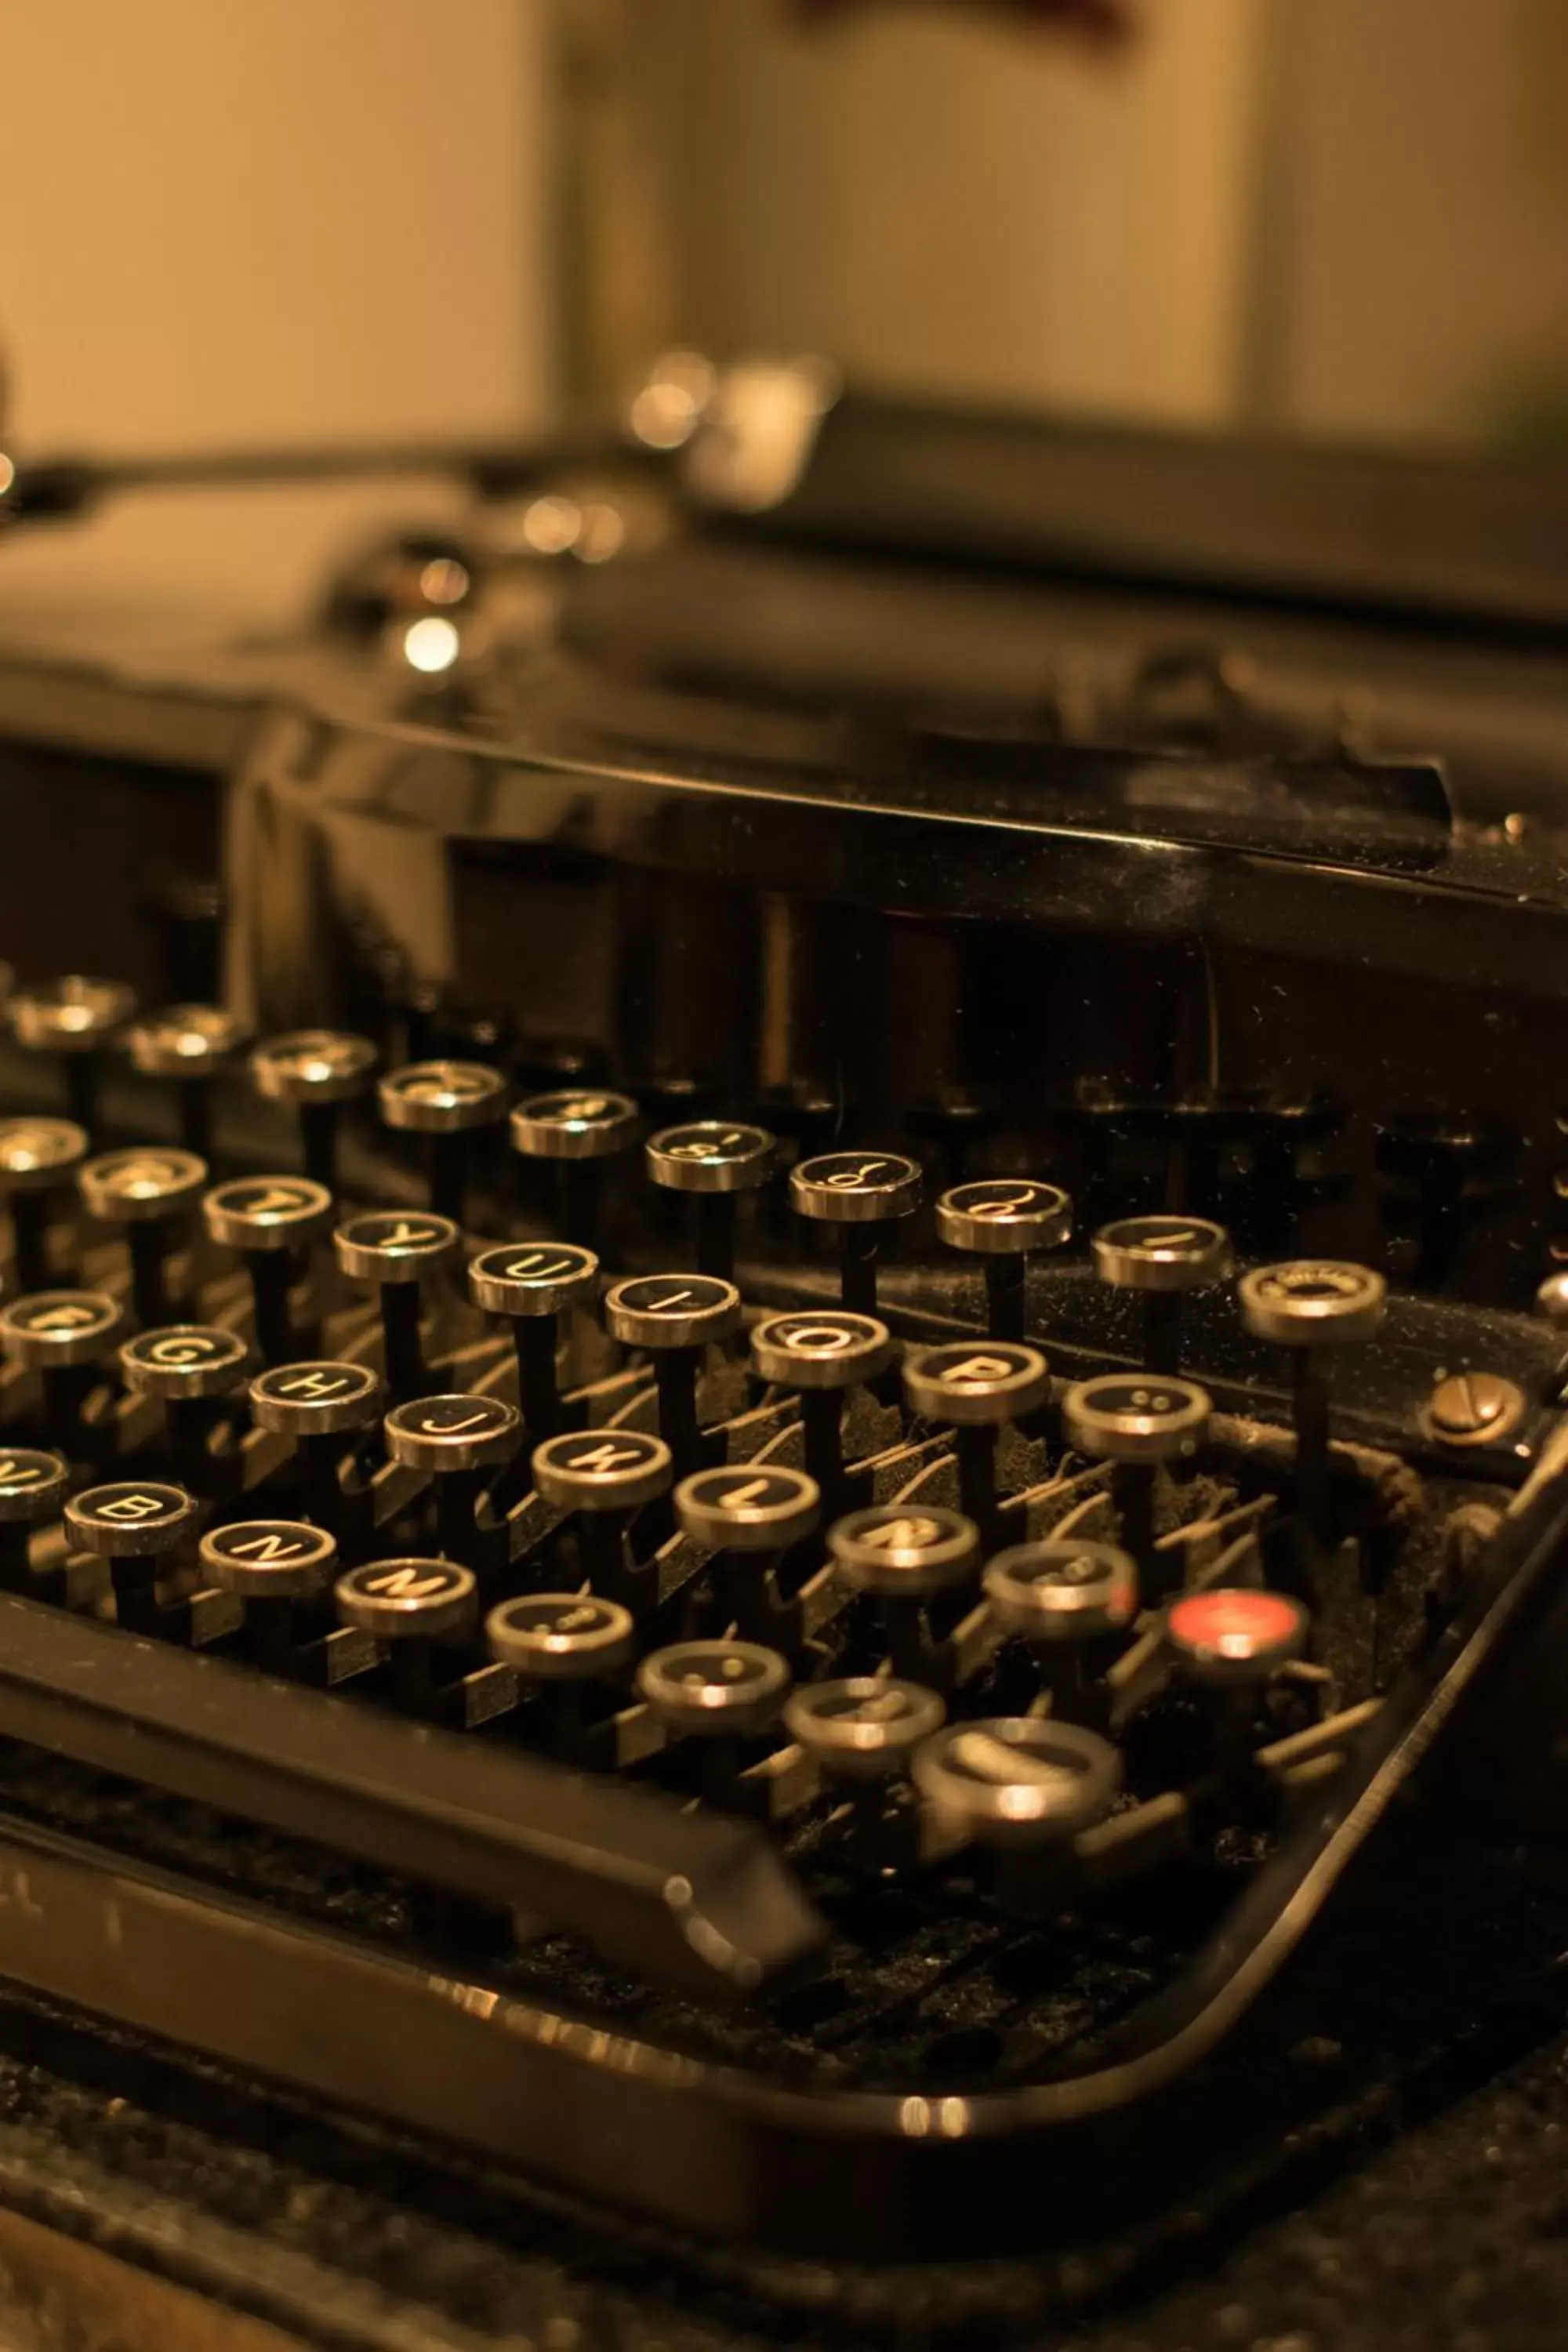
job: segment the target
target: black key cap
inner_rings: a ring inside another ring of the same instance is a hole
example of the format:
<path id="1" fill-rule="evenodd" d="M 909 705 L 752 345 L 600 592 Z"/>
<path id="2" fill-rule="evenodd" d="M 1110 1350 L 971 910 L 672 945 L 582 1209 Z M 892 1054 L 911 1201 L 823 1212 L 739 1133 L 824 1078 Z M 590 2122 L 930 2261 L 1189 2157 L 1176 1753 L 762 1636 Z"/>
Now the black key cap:
<path id="1" fill-rule="evenodd" d="M 512 1670 L 531 1701 L 530 1721 L 552 1753 L 570 1758 L 581 1753 L 595 1706 L 603 1712 L 606 1688 L 623 1681 L 636 1655 L 636 1623 L 629 1611 L 616 1601 L 597 1595 L 549 1593 L 510 1599 L 489 1612 L 484 1632 L 491 1658 Z"/>
<path id="2" fill-rule="evenodd" d="M 685 1534 L 713 1555 L 714 1585 L 728 1616 L 746 1639 L 777 1640 L 790 1620 L 779 1577 L 784 1555 L 816 1528 L 822 1502 L 816 1482 L 804 1472 L 769 1463 L 702 1469 L 681 1481 L 673 1496 L 677 1520 Z"/>
<path id="3" fill-rule="evenodd" d="M 917 1502 L 870 1507 L 841 1517 L 827 1528 L 828 1547 L 843 1578 L 853 1589 L 877 1596 L 886 1643 L 896 1675 L 922 1685 L 940 1683 L 945 1672 L 929 1627 L 927 1612 L 932 1602 L 973 1582 L 981 1551 L 980 1533 L 973 1522 L 958 1511 Z"/>
<path id="4" fill-rule="evenodd" d="M 144 1327 L 167 1323 L 175 1312 L 170 1298 L 165 1263 L 177 1221 L 191 1212 L 208 1183 L 206 1161 L 184 1149 L 139 1147 L 90 1158 L 79 1171 L 79 1185 L 84 1203 L 92 1217 L 117 1231 L 128 1248 L 134 1312 Z"/>
<path id="5" fill-rule="evenodd" d="M 1112 1496 L 1120 1516 L 1124 1547 L 1136 1559 L 1146 1593 L 1162 1598 L 1166 1580 L 1174 1566 L 1155 1550 L 1154 1496 L 1159 1466 L 1191 1459 L 1205 1437 L 1213 1406 L 1206 1391 L 1192 1381 L 1115 1372 L 1073 1385 L 1063 1401 L 1063 1420 L 1068 1442 L 1089 1458 L 1112 1462 Z"/>
<path id="6" fill-rule="evenodd" d="M 945 1828 L 977 1844 L 1003 1853 L 1030 1853 L 1062 1844 L 1104 1818 L 1112 1807 L 1121 1784 L 1121 1759 L 1115 1747 L 1093 1731 L 1045 1717 L 999 1717 L 946 1727 L 922 1746 L 913 1759 L 912 1776 L 922 1797 Z"/>
<path id="7" fill-rule="evenodd" d="M 790 1687 L 790 1669 L 784 1656 L 765 1646 L 735 1639 L 683 1642 L 648 1654 L 637 1668 L 637 1685 L 641 1697 L 672 1739 L 700 1743 L 696 1759 L 704 1790 L 710 1800 L 722 1804 L 735 1794 L 745 1758 L 745 1744 L 775 1724 Z"/>
<path id="8" fill-rule="evenodd" d="M 552 1164 L 557 1173 L 556 1209 L 561 1231 L 573 1244 L 597 1245 L 600 1201 L 597 1178 L 634 1142 L 641 1121 L 637 1105 L 627 1096 L 595 1087 L 579 1087 L 533 1095 L 514 1108 L 510 1117 L 512 1149 L 528 1162 Z"/>
<path id="9" fill-rule="evenodd" d="M 1014 1546 L 993 1557 L 984 1570 L 983 1589 L 993 1617 L 1006 1633 L 1026 1645 L 1052 1698 L 1054 1715 L 1081 1721 L 1086 1710 L 1099 1716 L 1106 1711 L 1100 1675 L 1131 1628 L 1139 1604 L 1138 1568 L 1131 1555 L 1118 1546 L 1064 1538 Z"/>

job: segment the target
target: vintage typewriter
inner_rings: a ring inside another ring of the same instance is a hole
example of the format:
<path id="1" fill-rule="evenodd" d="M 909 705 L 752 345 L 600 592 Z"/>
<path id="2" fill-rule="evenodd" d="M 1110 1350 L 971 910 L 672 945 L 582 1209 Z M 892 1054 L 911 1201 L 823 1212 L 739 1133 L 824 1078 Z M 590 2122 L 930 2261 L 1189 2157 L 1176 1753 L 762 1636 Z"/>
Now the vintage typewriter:
<path id="1" fill-rule="evenodd" d="M 641 449 L 473 460 L 489 493 L 450 535 L 390 537 L 346 565 L 310 632 L 170 658 L 78 643 L 0 656 L 0 942 L 10 960 L 0 1158 L 10 1233 L 0 1324 L 0 1975 L 10 1990 L 689 2232 L 824 2254 L 916 2256 L 1091 2239 L 1331 2130 L 1551 1969 L 1563 1938 L 1561 1660 L 1568 1629 L 1568 1087 L 1556 1076 L 1568 987 L 1558 491 L 1544 472 L 1269 453 L 889 405 L 776 370 L 703 375 L 688 356 L 655 371 L 641 416 L 701 415 L 679 460 Z M 85 474 L 14 483 L 16 513 L 80 501 Z"/>

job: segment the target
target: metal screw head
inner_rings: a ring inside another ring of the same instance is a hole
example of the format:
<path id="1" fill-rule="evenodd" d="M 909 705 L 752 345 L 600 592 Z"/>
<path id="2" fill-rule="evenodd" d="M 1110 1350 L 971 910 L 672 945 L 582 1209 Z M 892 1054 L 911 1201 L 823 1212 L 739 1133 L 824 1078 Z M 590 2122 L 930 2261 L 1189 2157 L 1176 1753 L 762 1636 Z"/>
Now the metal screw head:
<path id="1" fill-rule="evenodd" d="M 1526 1398 L 1519 1387 L 1504 1376 L 1484 1370 L 1455 1374 L 1437 1381 L 1424 1413 L 1428 1433 L 1444 1445 L 1468 1447 L 1501 1444 L 1512 1435 L 1526 1412 Z"/>

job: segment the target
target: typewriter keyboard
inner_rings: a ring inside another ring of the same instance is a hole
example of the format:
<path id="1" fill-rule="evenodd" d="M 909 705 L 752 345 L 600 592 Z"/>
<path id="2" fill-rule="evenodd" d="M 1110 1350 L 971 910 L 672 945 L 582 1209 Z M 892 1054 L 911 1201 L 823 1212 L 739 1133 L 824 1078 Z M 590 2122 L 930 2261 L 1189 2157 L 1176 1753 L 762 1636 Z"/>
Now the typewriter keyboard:
<path id="1" fill-rule="evenodd" d="M 982 1168 L 939 1191 L 915 1160 L 868 1139 L 790 1145 L 747 1117 L 681 1117 L 594 1082 L 530 1095 L 509 1069 L 459 1057 L 388 1067 L 375 1040 L 321 1030 L 247 1044 L 214 1007 L 139 1017 L 115 984 L 76 977 L 12 994 L 0 1161 L 12 1238 L 0 1322 L 0 1799 L 10 1820 L 122 1869 L 415 1964 L 425 1984 L 507 2000 L 682 2065 L 738 2066 L 770 2084 L 943 2099 L 1029 2084 L 1077 2063 L 1180 1974 L 1296 1817 L 1341 1773 L 1400 1672 L 1438 1637 L 1539 1454 L 1561 1378 L 1555 1323 L 1393 1296 L 1371 1266 L 1305 1257 L 1240 1265 L 1225 1226 L 1201 1214 L 1139 1213 L 1081 1233 L 1051 1170 Z"/>

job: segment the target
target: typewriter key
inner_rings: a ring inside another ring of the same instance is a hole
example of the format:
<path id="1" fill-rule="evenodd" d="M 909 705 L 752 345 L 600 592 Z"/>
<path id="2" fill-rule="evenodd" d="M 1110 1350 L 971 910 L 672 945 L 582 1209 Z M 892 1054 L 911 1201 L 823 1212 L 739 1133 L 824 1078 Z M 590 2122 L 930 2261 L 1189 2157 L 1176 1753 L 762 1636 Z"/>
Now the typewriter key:
<path id="1" fill-rule="evenodd" d="M 626 1530 L 633 1512 L 668 1491 L 673 1475 L 671 1454 L 663 1439 L 637 1430 L 613 1428 L 559 1433 L 535 1448 L 531 1460 L 533 1481 L 539 1494 L 556 1509 L 575 1514 L 584 1574 L 596 1592 L 618 1598 L 628 1587 Z"/>
<path id="2" fill-rule="evenodd" d="M 1121 1519 L 1125 1547 L 1136 1559 L 1147 1589 L 1158 1595 L 1167 1565 L 1154 1549 L 1154 1487 L 1158 1467 L 1191 1458 L 1205 1437 L 1213 1407 L 1206 1391 L 1191 1381 L 1116 1372 L 1073 1385 L 1063 1402 L 1064 1424 L 1068 1443 L 1091 1458 L 1113 1463 L 1113 1496 Z"/>
<path id="3" fill-rule="evenodd" d="M 483 1311 L 506 1317 L 511 1324 L 518 1365 L 519 1391 L 524 1422 L 534 1443 L 554 1433 L 562 1421 L 556 1364 L 560 1315 L 574 1307 L 590 1306 L 598 1293 L 599 1262 L 592 1251 L 571 1244 L 545 1242 L 504 1244 L 481 1253 L 468 1264 L 468 1286 L 473 1303 Z"/>
<path id="4" fill-rule="evenodd" d="M 874 1318 L 833 1309 L 798 1311 L 766 1318 L 752 1333 L 752 1361 L 764 1381 L 795 1391 L 800 1398 L 805 1467 L 817 1483 L 828 1513 L 837 1510 L 845 1490 L 842 1427 L 845 1396 L 852 1387 L 876 1380 L 892 1360 L 893 1344 L 887 1327 Z"/>
<path id="5" fill-rule="evenodd" d="M 702 1274 L 727 1281 L 733 1280 L 736 1195 L 765 1186 L 773 1170 L 777 1139 L 760 1127 L 718 1120 L 701 1120 L 665 1129 L 651 1138 L 645 1147 L 646 1168 L 650 1180 L 662 1187 L 692 1196 L 696 1206 L 697 1266 Z"/>
<path id="6" fill-rule="evenodd" d="M 907 1770 L 915 1748 L 942 1727 L 946 1711 L 941 1695 L 919 1684 L 879 1676 L 859 1676 L 805 1685 L 792 1692 L 784 1708 L 784 1730 L 816 1759 L 826 1780 L 880 1785 Z"/>
<path id="7" fill-rule="evenodd" d="M 1307 1641 L 1310 1620 L 1303 1605 L 1286 1594 L 1247 1588 L 1215 1588 L 1181 1595 L 1170 1604 L 1165 1616 L 1166 1641 L 1188 1679 L 1207 1686 L 1254 1689 L 1266 1683 L 1281 1665 L 1301 1654 Z"/>
<path id="8" fill-rule="evenodd" d="M 786 1661 L 774 1651 L 752 1643 L 726 1639 L 681 1643 L 650 1653 L 637 1668 L 637 1687 L 650 1709 L 674 1736 L 705 1738 L 752 1736 L 767 1729 L 777 1718 L 792 1679 Z"/>
<path id="9" fill-rule="evenodd" d="M 741 1323 L 743 1304 L 734 1285 L 716 1277 L 694 1273 L 631 1277 L 614 1286 L 605 1299 L 605 1324 L 612 1336 L 625 1345 L 646 1349 L 652 1355 L 658 1389 L 660 1432 L 669 1448 L 679 1477 L 700 1466 L 703 1445 L 698 1420 L 697 1383 L 703 1348 L 728 1337 Z"/>
<path id="10" fill-rule="evenodd" d="M 879 1260 L 896 1236 L 900 1222 L 920 1208 L 923 1176 L 917 1163 L 899 1154 L 839 1151 L 803 1160 L 790 1173 L 790 1196 L 793 1206 L 803 1217 L 837 1225 L 840 1234 L 842 1304 L 852 1312 L 876 1314 Z"/>
<path id="11" fill-rule="evenodd" d="M 368 1367 L 342 1360 L 300 1361 L 270 1368 L 253 1380 L 247 1394 L 252 1416 L 258 1428 L 294 1438 L 303 1507 L 309 1518 L 331 1531 L 341 1542 L 348 1538 L 353 1514 L 340 1477 L 347 1439 L 380 1423 L 384 1407 L 384 1386 L 379 1375 Z"/>
<path id="12" fill-rule="evenodd" d="M 1175 1374 L 1181 1366 L 1181 1311 L 1187 1293 L 1214 1286 L 1226 1278 L 1233 1264 L 1230 1241 L 1224 1228 L 1204 1219 L 1155 1214 L 1120 1220 L 1100 1228 L 1091 1243 L 1099 1278 L 1114 1287 L 1141 1294 L 1144 1305 L 1143 1352 L 1146 1368 L 1159 1374 Z"/>
<path id="13" fill-rule="evenodd" d="M 437 1548 L 446 1559 L 470 1561 L 479 1540 L 476 1512 L 487 1475 L 512 1457 L 521 1442 L 521 1417 L 514 1406 L 497 1397 L 466 1392 L 425 1397 L 397 1405 L 387 1414 L 384 1426 L 388 1454 L 393 1460 L 427 1474 L 434 1482 Z"/>
<path id="14" fill-rule="evenodd" d="M 375 1288 L 383 1328 L 384 1359 L 388 1387 L 398 1400 L 419 1395 L 427 1384 L 420 1332 L 420 1286 L 443 1276 L 461 1255 L 461 1231 L 450 1219 L 427 1213 L 372 1212 L 354 1216 L 338 1228 L 333 1239 L 339 1264 L 345 1276 Z"/>
<path id="15" fill-rule="evenodd" d="M 1237 1285 L 1243 1326 L 1255 1337 L 1292 1350 L 1298 1504 L 1306 1527 L 1321 1542 L 1329 1539 L 1330 1402 L 1326 1361 L 1330 1349 L 1372 1339 L 1381 1327 L 1387 1299 L 1384 1278 L 1372 1269 L 1349 1262 L 1300 1260 L 1251 1269 Z"/>
<path id="16" fill-rule="evenodd" d="M 904 1361 L 903 1381 L 907 1402 L 915 1413 L 955 1431 L 962 1507 L 989 1542 L 995 1529 L 995 1445 L 999 1428 L 1038 1409 L 1049 1396 L 1049 1368 L 1043 1353 L 1022 1343 L 987 1340 L 946 1343 L 912 1352 Z"/>
<path id="17" fill-rule="evenodd" d="M 30 984 L 13 992 L 5 1008 L 18 1044 L 28 1051 L 57 1055 L 60 1060 L 70 1118 L 94 1139 L 100 1129 L 99 1087 L 101 1050 L 133 1014 L 136 1003 L 134 991 L 112 980 L 72 974 L 52 982 Z"/>
<path id="18" fill-rule="evenodd" d="M 391 1688 L 398 1704 L 414 1714 L 429 1715 L 437 1709 L 441 1681 L 440 1652 L 472 1631 L 478 1613 L 478 1585 L 471 1570 L 453 1560 L 418 1557 L 382 1560 L 348 1570 L 335 1582 L 334 1598 L 339 1620 L 367 1633 L 384 1647 Z"/>
<path id="19" fill-rule="evenodd" d="M 595 1594 L 532 1594 L 504 1601 L 489 1612 L 484 1625 L 491 1657 L 512 1667 L 521 1678 L 532 1683 L 571 1683 L 618 1679 L 633 1663 L 636 1644 L 636 1624 L 629 1612 L 617 1602 Z"/>
<path id="20" fill-rule="evenodd" d="M 331 1194 L 319 1182 L 298 1177 L 257 1176 L 230 1180 L 206 1192 L 202 1211 L 209 1238 L 240 1255 L 251 1283 L 257 1347 L 265 1362 L 287 1361 L 295 1351 L 296 1338 L 291 1322 L 289 1298 L 291 1258 L 324 1231 L 334 1213 Z"/>
<path id="21" fill-rule="evenodd" d="M 155 1482 L 121 1481 L 88 1488 L 67 1502 L 63 1516 L 67 1534 L 78 1549 L 90 1551 L 107 1559 L 119 1622 L 135 1632 L 156 1632 L 161 1622 L 154 1589 L 161 1564 L 193 1534 L 201 1516 L 200 1505 L 183 1486 Z"/>
<path id="22" fill-rule="evenodd" d="M 277 1519 L 235 1521 L 204 1533 L 198 1548 L 198 1563 L 211 1584 L 239 1596 L 244 1607 L 243 1641 L 253 1663 L 269 1672 L 284 1672 L 300 1639 L 302 1607 L 324 1592 L 337 1572 L 337 1546 L 330 1531 L 308 1522 Z"/>
<path id="23" fill-rule="evenodd" d="M 18 1288 L 25 1293 L 46 1288 L 49 1278 L 47 1232 L 49 1197 L 70 1182 L 90 1147 L 87 1130 L 71 1120 L 48 1118 L 19 1118 L 0 1121 L 0 1192 L 7 1200 L 12 1223 L 14 1271 Z"/>
<path id="24" fill-rule="evenodd" d="M 0 1339 L 8 1355 L 39 1374 L 45 1418 L 51 1435 L 68 1454 L 82 1444 L 81 1408 L 97 1370 L 114 1349 L 122 1324 L 120 1305 L 106 1293 L 64 1289 L 29 1294 L 0 1306 Z"/>
<path id="25" fill-rule="evenodd" d="M 987 1297 L 987 1331 L 997 1339 L 1022 1341 L 1025 1335 L 1027 1254 L 1062 1246 L 1071 1235 L 1072 1204 L 1068 1195 L 1057 1187 L 1031 1178 L 1012 1178 L 972 1181 L 955 1186 L 942 1195 L 936 1206 L 938 1236 L 950 1246 L 982 1256 Z"/>
<path id="26" fill-rule="evenodd" d="M 562 1232 L 572 1242 L 592 1244 L 596 1238 L 599 1200 L 596 1181 L 608 1162 L 631 1147 L 641 1121 L 637 1104 L 626 1095 L 585 1085 L 534 1095 L 514 1108 L 510 1118 L 511 1147 L 526 1160 L 552 1163 L 556 1171 L 556 1214 Z"/>
<path id="27" fill-rule="evenodd" d="M 1121 1784 L 1121 1760 L 1116 1748 L 1094 1731 L 1045 1717 L 999 1717 L 948 1727 L 926 1741 L 915 1753 L 911 1770 L 917 1787 L 941 1821 L 982 1846 L 1016 1851 L 1063 1843 L 1103 1819 L 1113 1804 Z"/>
<path id="28" fill-rule="evenodd" d="M 120 1367 L 129 1391 L 163 1402 L 171 1448 L 181 1481 L 201 1494 L 207 1492 L 213 1479 L 209 1444 L 217 1402 L 237 1390 L 249 1353 L 241 1337 L 221 1326 L 172 1325 L 143 1331 L 122 1344 L 120 1350 Z"/>
<path id="29" fill-rule="evenodd" d="M 411 1064 L 388 1074 L 378 1082 L 378 1098 L 383 1121 L 395 1130 L 423 1134 L 429 1138 L 430 1163 L 428 1206 L 433 1213 L 463 1225 L 468 1166 L 468 1136 L 479 1129 L 498 1124 L 505 1116 L 509 1088 L 500 1071 L 481 1063 L 444 1060 Z"/>
<path id="30" fill-rule="evenodd" d="M 207 1163 L 186 1150 L 142 1147 L 105 1154 L 87 1160 L 79 1171 L 79 1186 L 86 1207 L 94 1218 L 122 1232 L 130 1255 L 132 1301 L 136 1315 L 145 1326 L 167 1322 L 171 1314 L 164 1263 L 171 1223 L 195 1205 L 208 1182 Z"/>
<path id="31" fill-rule="evenodd" d="M 744 1464 L 700 1471 L 679 1482 L 673 1497 L 677 1520 L 685 1534 L 714 1554 L 714 1577 L 722 1602 L 744 1635 L 768 1631 L 784 1606 L 777 1579 L 784 1554 L 813 1532 L 819 1519 L 821 1497 L 816 1481 L 801 1471 L 770 1464 Z"/>
<path id="32" fill-rule="evenodd" d="M 827 1531 L 828 1549 L 844 1580 L 853 1588 L 877 1597 L 885 1640 L 896 1674 L 922 1685 L 931 1679 L 935 1653 L 926 1614 L 929 1603 L 973 1583 L 981 1550 L 980 1529 L 963 1514 L 945 1507 L 915 1503 L 876 1506 L 851 1513 L 831 1524 Z"/>
<path id="33" fill-rule="evenodd" d="M 41 1449 L 0 1445 L 0 1590 L 24 1594 L 37 1591 L 29 1566 L 29 1547 L 32 1529 L 58 1517 L 69 1488 L 69 1466 L 59 1454 Z"/>
<path id="34" fill-rule="evenodd" d="M 244 1043 L 244 1032 L 236 1018 L 219 1006 L 181 1003 L 144 1016 L 132 1025 L 125 1040 L 132 1063 L 142 1075 L 175 1081 L 182 1141 L 185 1149 L 205 1160 L 212 1157 L 214 1091 L 216 1080 Z"/>
<path id="35" fill-rule="evenodd" d="M 1065 1539 L 1024 1543 L 995 1555 L 984 1570 L 983 1588 L 993 1616 L 1006 1633 L 1028 1646 L 1052 1696 L 1054 1715 L 1079 1720 L 1086 1709 L 1096 1713 L 1091 1696 L 1098 1673 L 1118 1648 L 1135 1617 L 1138 1604 L 1138 1570 L 1133 1558 L 1117 1546 Z"/>
<path id="36" fill-rule="evenodd" d="M 268 1038 L 253 1048 L 248 1063 L 252 1082 L 264 1098 L 291 1106 L 298 1116 L 305 1175 L 331 1193 L 337 1188 L 338 1132 L 342 1106 L 364 1095 L 378 1055 L 371 1040 L 351 1033 L 315 1028 Z"/>

